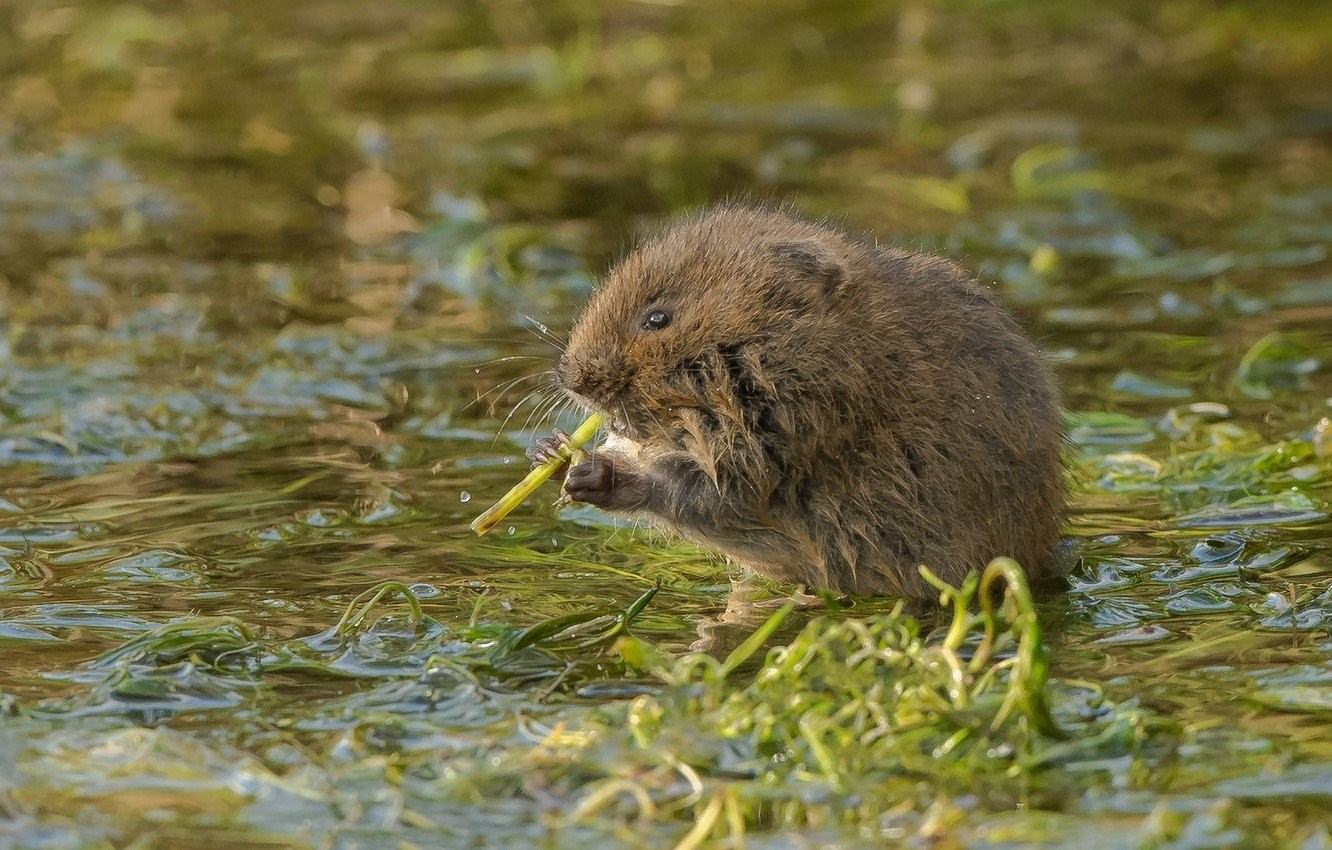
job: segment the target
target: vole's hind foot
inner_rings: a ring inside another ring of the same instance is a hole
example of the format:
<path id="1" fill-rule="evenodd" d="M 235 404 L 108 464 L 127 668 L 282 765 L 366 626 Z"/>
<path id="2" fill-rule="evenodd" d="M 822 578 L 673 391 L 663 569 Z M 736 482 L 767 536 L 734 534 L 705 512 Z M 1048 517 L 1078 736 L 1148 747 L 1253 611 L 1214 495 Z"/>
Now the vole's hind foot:
<path id="1" fill-rule="evenodd" d="M 533 468 L 560 458 L 560 448 L 568 442 L 570 435 L 557 428 L 551 435 L 538 439 L 526 452 Z"/>

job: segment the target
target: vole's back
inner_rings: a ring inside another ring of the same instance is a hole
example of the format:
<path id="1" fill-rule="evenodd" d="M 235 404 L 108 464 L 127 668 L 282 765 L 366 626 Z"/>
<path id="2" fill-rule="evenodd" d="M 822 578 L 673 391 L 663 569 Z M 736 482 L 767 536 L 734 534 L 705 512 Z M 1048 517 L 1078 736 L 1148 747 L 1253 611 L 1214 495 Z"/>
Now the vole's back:
<path id="1" fill-rule="evenodd" d="M 845 447 L 829 452 L 806 481 L 811 516 L 838 517 L 833 524 L 806 523 L 807 534 L 822 541 L 828 576 L 808 575 L 809 583 L 918 596 L 928 592 L 914 566 L 924 564 L 953 583 L 998 555 L 1011 555 L 1035 575 L 1052 569 L 1064 498 L 1061 457 L 1062 430 L 1055 389 L 1036 349 L 998 300 L 952 263 L 934 257 L 868 248 L 849 268 L 845 307 L 830 316 L 826 332 L 845 341 L 846 354 L 864 366 L 855 370 L 864 383 L 841 384 L 841 391 L 857 399 L 860 410 L 846 436 Z"/>

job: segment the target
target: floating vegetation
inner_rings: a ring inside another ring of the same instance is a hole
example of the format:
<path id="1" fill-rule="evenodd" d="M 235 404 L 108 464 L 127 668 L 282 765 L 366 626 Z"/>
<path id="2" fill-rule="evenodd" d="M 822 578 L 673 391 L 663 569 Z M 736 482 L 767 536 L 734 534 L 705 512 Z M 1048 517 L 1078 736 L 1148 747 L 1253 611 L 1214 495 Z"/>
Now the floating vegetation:
<path id="1" fill-rule="evenodd" d="M 1158 749 L 1163 758 L 1179 734 L 1174 724 L 1132 708 L 1115 706 L 1091 685 L 1049 683 L 1035 606 L 1017 564 L 1000 559 L 956 589 L 931 578 L 952 618 L 929 634 L 898 605 L 887 613 L 862 619 L 822 618 L 809 623 L 785 645 L 766 646 L 794 607 L 786 603 L 722 661 L 702 653 L 673 657 L 625 630 L 656 595 L 655 588 L 601 626 L 593 613 L 574 614 L 521 630 L 471 626 L 452 640 L 436 634 L 428 655 L 414 642 L 426 623 L 409 589 L 389 582 L 361 594 L 327 633 L 304 641 L 303 662 L 290 664 L 290 649 L 262 645 L 240 623 L 216 617 L 183 620 L 131 639 L 88 666 L 110 674 L 79 703 L 38 706 L 20 716 L 78 718 L 104 713 L 146 718 L 238 707 L 277 674 L 321 675 L 346 666 L 336 657 L 356 634 L 383 633 L 386 617 L 369 624 L 371 609 L 389 594 L 402 596 L 409 608 L 399 644 L 382 661 L 420 659 L 418 667 L 393 671 L 404 683 L 328 702 L 328 713 L 301 721 L 305 766 L 281 784 L 306 796 L 306 807 L 328 807 L 315 821 L 332 835 L 358 826 L 336 823 L 327 789 L 340 787 L 337 729 L 356 730 L 356 750 L 397 754 L 412 804 L 397 814 L 398 828 L 448 830 L 417 807 L 472 806 L 479 819 L 512 836 L 538 824 L 542 806 L 560 812 L 543 826 L 557 833 L 633 829 L 690 847 L 712 838 L 735 841 L 772 832 L 873 834 L 872 812 L 894 811 L 898 828 L 929 835 L 938 801 L 970 793 L 996 813 L 1018 803 L 1047 806 L 1061 795 L 1051 770 Z M 57 762 L 85 779 L 64 796 L 87 799 L 117 771 L 99 753 L 139 737 L 133 771 L 184 806 L 198 783 L 246 788 L 228 807 L 249 830 L 267 804 L 255 792 L 278 777 L 254 763 L 238 774 L 201 757 L 196 778 L 183 782 L 158 756 L 184 742 L 111 728 L 82 755 L 58 744 L 20 743 L 16 768 Z M 541 696 L 605 673 L 611 658 L 650 677 L 639 697 L 598 708 L 542 704 Z M 454 754 L 470 766 L 441 775 L 434 748 L 419 740 L 426 717 L 440 730 L 467 728 L 483 717 L 492 735 Z M 537 649 L 559 670 L 533 697 L 515 686 L 542 670 L 535 661 L 512 662 Z M 569 673 L 581 655 L 613 644 L 615 653 L 580 673 Z M 516 794 L 528 804 L 516 810 L 505 802 Z"/>

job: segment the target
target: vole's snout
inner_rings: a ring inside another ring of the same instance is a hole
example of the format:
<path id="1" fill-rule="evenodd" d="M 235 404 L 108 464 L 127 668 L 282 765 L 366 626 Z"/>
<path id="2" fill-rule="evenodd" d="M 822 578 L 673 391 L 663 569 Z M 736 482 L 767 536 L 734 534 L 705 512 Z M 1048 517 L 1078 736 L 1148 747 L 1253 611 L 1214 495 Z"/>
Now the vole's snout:
<path id="1" fill-rule="evenodd" d="M 570 393 L 607 406 L 622 401 L 633 377 L 633 370 L 622 357 L 612 355 L 582 359 L 562 358 L 557 368 L 556 379 L 560 387 Z"/>
<path id="2" fill-rule="evenodd" d="M 560 388 L 572 394 L 586 396 L 591 385 L 595 383 L 593 373 L 593 366 L 584 359 L 574 359 L 566 355 L 560 359 L 556 372 L 556 382 Z"/>
<path id="3" fill-rule="evenodd" d="M 569 355 L 567 353 L 562 354 L 557 363 L 554 372 L 554 382 L 558 388 L 567 392 L 572 390 L 572 380 L 573 368 Z"/>

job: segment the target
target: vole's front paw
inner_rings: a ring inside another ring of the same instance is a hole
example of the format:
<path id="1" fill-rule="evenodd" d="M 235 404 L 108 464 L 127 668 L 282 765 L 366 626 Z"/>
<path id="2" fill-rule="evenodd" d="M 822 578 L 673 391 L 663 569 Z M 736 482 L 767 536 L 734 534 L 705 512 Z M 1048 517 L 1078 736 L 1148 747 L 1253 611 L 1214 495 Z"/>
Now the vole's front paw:
<path id="1" fill-rule="evenodd" d="M 563 489 L 570 499 L 610 510 L 622 510 L 636 508 L 643 504 L 647 496 L 648 482 L 646 478 L 623 462 L 617 463 L 606 454 L 592 453 L 585 456 L 583 461 L 569 470 Z"/>
<path id="2" fill-rule="evenodd" d="M 528 448 L 526 453 L 534 468 L 561 457 L 558 450 L 569 441 L 569 435 L 562 430 L 556 429 L 551 435 L 538 439 L 533 445 Z"/>
<path id="3" fill-rule="evenodd" d="M 586 455 L 582 462 L 570 469 L 564 484 L 565 493 L 573 500 L 602 507 L 607 507 L 612 500 L 615 483 L 615 464 L 603 455 L 593 453 Z"/>

